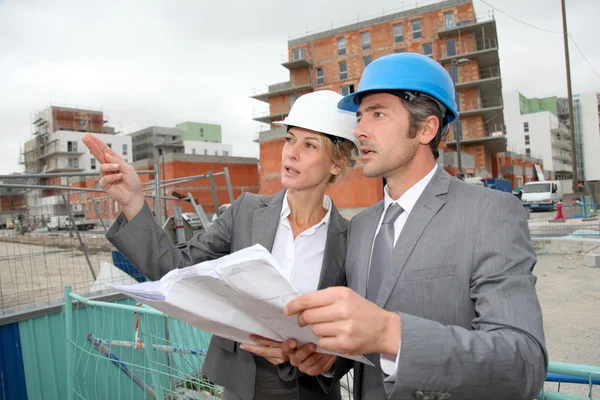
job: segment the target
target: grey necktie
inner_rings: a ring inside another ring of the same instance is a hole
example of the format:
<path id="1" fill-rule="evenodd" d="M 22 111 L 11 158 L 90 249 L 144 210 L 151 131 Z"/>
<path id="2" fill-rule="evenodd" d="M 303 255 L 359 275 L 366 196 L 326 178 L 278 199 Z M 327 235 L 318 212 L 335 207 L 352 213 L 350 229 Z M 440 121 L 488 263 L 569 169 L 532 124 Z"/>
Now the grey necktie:
<path id="1" fill-rule="evenodd" d="M 386 211 L 379 231 L 375 239 L 372 254 L 368 280 L 367 293 L 367 299 L 375 303 L 385 272 L 387 264 L 391 257 L 394 244 L 394 222 L 404 211 L 401 206 L 396 203 L 392 203 Z"/>

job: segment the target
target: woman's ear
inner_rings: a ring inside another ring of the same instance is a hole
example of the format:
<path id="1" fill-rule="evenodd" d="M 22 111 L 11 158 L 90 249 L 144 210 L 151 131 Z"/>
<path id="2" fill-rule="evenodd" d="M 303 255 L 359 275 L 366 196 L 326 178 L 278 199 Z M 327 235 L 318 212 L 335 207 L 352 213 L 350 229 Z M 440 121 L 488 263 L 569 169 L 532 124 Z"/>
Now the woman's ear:
<path id="1" fill-rule="evenodd" d="M 342 173 L 342 169 L 338 164 L 334 163 L 332 163 L 330 169 L 330 174 L 336 176 Z"/>

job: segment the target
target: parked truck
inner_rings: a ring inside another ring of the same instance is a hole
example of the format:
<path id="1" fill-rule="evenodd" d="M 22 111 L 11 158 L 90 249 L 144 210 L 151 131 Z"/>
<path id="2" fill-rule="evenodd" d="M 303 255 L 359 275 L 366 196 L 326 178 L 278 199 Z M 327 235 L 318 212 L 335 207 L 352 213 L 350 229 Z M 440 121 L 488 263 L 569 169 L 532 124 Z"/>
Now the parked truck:
<path id="1" fill-rule="evenodd" d="M 71 214 L 73 218 L 75 224 L 78 230 L 83 231 L 94 229 L 95 223 L 87 218 L 85 211 L 81 205 L 73 205 L 71 208 Z M 73 228 L 70 219 L 68 215 L 64 215 L 60 216 L 52 216 L 47 226 L 49 230 L 64 230 Z"/>

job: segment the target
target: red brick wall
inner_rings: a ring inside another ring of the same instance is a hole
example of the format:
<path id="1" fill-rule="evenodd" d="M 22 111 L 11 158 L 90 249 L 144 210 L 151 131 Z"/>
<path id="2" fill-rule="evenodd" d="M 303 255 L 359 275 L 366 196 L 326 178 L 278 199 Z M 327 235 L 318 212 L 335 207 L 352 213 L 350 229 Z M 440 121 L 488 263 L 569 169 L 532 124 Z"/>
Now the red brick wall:
<path id="1" fill-rule="evenodd" d="M 166 162 L 164 166 L 164 179 L 168 180 L 182 177 L 205 174 L 210 170 L 214 173 L 222 172 L 224 167 L 228 167 L 234 199 L 244 192 L 259 193 L 258 164 L 233 164 L 198 162 Z M 213 213 L 215 210 L 209 178 L 205 178 L 173 186 L 167 187 L 166 192 L 168 197 L 173 197 L 171 192 L 175 191 L 184 195 L 191 193 L 197 203 L 201 205 L 207 213 Z M 120 212 L 119 207 L 115 208 L 114 201 L 104 198 L 108 195 L 102 192 L 98 193 L 88 193 L 86 198 L 101 198 L 100 209 L 102 218 L 116 218 Z M 225 176 L 214 177 L 219 205 L 230 203 Z M 84 202 L 79 194 L 73 194 L 70 199 L 71 204 L 85 203 L 89 218 L 98 218 L 91 201 Z M 193 206 L 189 202 L 179 201 L 168 201 L 168 216 L 173 215 L 173 206 L 180 206 L 183 212 L 194 212 Z M 79 187 L 96 188 L 96 178 L 91 178 L 73 185 Z M 143 182 L 147 182 L 155 178 L 152 174 L 144 174 L 139 176 Z M 151 197 L 146 199 L 150 206 L 154 209 L 154 201 Z M 151 170 L 153 166 L 144 166 L 142 170 Z"/>
<path id="2" fill-rule="evenodd" d="M 55 129 L 60 130 L 81 131 L 99 133 L 104 133 L 104 118 L 102 112 L 95 112 L 77 111 L 54 108 L 52 117 L 54 122 Z M 87 126 L 82 129 L 80 117 L 84 117 L 87 121 Z"/>

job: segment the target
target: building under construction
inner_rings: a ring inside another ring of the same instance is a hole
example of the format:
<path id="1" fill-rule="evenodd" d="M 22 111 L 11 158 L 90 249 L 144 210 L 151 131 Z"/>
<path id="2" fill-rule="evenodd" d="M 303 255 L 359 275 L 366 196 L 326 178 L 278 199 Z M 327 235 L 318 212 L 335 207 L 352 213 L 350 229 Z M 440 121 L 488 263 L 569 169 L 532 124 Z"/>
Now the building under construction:
<path id="1" fill-rule="evenodd" d="M 303 94 L 317 90 L 328 89 L 346 95 L 356 90 L 363 70 L 371 61 L 389 53 L 414 52 L 425 54 L 442 64 L 447 69 L 455 83 L 457 101 L 461 117 L 453 126 L 446 140 L 441 145 L 441 155 L 438 163 L 451 173 L 457 169 L 456 138 L 460 134 L 462 169 L 468 176 L 493 177 L 496 169 L 494 155 L 506 151 L 506 143 L 502 96 L 502 83 L 499 59 L 496 23 L 493 14 L 476 15 L 472 0 L 449 0 L 413 9 L 406 10 L 338 28 L 293 39 L 288 42 L 288 54 L 282 65 L 289 70 L 290 80 L 255 90 L 252 98 L 268 104 L 266 108 L 255 110 L 253 119 L 266 125 L 256 138 L 260 144 L 261 193 L 270 194 L 280 189 L 281 151 L 285 131 L 272 123 L 286 117 L 295 100 Z M 359 171 L 351 171 L 339 185 L 332 185 L 331 194 L 342 208 L 366 207 L 383 198 L 382 179 L 364 179 Z"/>

